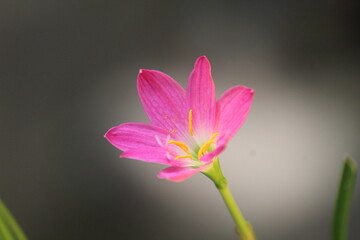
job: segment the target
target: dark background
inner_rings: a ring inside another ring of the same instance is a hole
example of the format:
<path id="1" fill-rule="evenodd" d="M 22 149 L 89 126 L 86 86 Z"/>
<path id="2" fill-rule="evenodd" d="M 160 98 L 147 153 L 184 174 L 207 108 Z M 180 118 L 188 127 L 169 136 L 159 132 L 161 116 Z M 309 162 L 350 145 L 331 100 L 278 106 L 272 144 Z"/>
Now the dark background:
<path id="1" fill-rule="evenodd" d="M 148 122 L 138 99 L 136 89 L 136 79 L 139 68 L 156 69 L 171 75 L 184 86 L 196 58 L 204 54 L 211 60 L 218 95 L 233 85 L 245 85 L 256 90 L 255 99 L 248 120 L 221 157 L 223 169 L 241 209 L 253 225 L 259 239 L 329 239 L 331 218 L 342 160 L 347 154 L 360 160 L 359 141 L 360 137 L 359 30 L 359 7 L 356 1 L 110 1 L 79 1 L 55 0 L 11 1 L 5 0 L 0 2 L 0 147 L 0 195 L 14 214 L 31 240 L 116 239 L 235 239 L 233 224 L 216 190 L 206 178 L 199 174 L 180 184 L 157 179 L 156 175 L 162 166 L 118 158 L 120 153 L 103 138 L 104 133 L 111 127 L 127 121 Z M 360 201 L 359 184 L 356 188 L 351 216 L 350 239 L 359 239 Z"/>

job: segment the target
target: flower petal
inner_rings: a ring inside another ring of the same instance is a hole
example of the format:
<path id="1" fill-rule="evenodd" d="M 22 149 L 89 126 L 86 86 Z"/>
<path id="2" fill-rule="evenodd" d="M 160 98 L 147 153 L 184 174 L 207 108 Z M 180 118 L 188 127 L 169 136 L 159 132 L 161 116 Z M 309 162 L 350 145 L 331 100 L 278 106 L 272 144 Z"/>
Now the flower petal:
<path id="1" fill-rule="evenodd" d="M 150 162 L 163 164 L 170 165 L 168 158 L 167 160 L 166 150 L 162 148 L 158 147 L 146 147 L 148 148 L 137 149 L 133 149 L 125 151 L 120 157 L 124 158 L 128 158 L 132 159 L 139 160 L 146 162 Z"/>
<path id="2" fill-rule="evenodd" d="M 211 67 L 210 63 L 206 57 L 202 56 L 203 57 L 199 57 L 195 63 L 194 69 L 191 74 L 189 78 L 189 82 L 187 88 L 187 97 L 188 105 L 189 109 L 192 109 L 193 118 L 193 130 L 195 136 L 201 136 L 207 138 L 211 136 L 211 132 L 213 128 L 215 119 L 216 107 L 216 97 L 214 84 L 211 73 Z"/>
<path id="3" fill-rule="evenodd" d="M 175 159 L 175 157 L 184 154 L 182 150 L 176 146 L 168 143 L 170 138 L 174 137 L 163 129 L 154 125 L 143 123 L 125 123 L 110 129 L 105 135 L 109 142 L 116 147 L 125 152 L 120 156 L 122 157 L 145 161 L 146 162 L 152 162 L 165 164 L 180 167 L 194 166 L 193 160 L 188 159 Z"/>
<path id="4" fill-rule="evenodd" d="M 144 123 L 125 123 L 118 126 L 112 128 L 105 134 L 105 138 L 113 145 L 119 149 L 123 151 L 134 149 L 141 149 L 151 147 L 161 147 L 161 145 L 167 144 L 169 133 L 165 130 L 159 127 L 152 125 Z"/>
<path id="5" fill-rule="evenodd" d="M 226 146 L 226 144 L 222 144 L 217 147 L 213 151 L 208 153 L 201 157 L 200 161 L 205 162 L 212 162 L 215 157 L 216 157 L 225 150 Z"/>
<path id="6" fill-rule="evenodd" d="M 161 72 L 152 70 L 140 70 L 138 77 L 137 85 L 139 96 L 145 111 L 152 123 L 165 129 L 174 134 L 188 135 L 187 125 L 188 125 L 187 117 L 186 98 L 184 89 L 173 79 L 169 76 Z"/>
<path id="7" fill-rule="evenodd" d="M 228 89 L 217 102 L 217 107 L 216 124 L 215 131 L 220 133 L 220 134 L 224 140 L 220 144 L 224 144 L 228 141 L 234 136 L 245 120 L 249 111 L 251 107 L 254 91 L 253 89 L 242 86 L 235 86 L 235 87 Z"/>
<path id="8" fill-rule="evenodd" d="M 187 179 L 193 175 L 203 170 L 210 165 L 208 164 L 204 164 L 203 166 L 196 168 L 175 167 L 169 167 L 165 169 L 164 169 L 156 176 L 159 178 L 163 179 L 167 179 L 175 182 L 179 182 L 183 181 Z"/>

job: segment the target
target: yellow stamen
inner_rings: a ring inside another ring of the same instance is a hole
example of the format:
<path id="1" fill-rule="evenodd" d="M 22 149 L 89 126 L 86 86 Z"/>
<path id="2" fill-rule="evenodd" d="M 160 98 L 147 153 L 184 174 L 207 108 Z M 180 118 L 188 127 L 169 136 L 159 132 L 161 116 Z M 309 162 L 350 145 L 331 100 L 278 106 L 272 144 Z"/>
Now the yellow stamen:
<path id="1" fill-rule="evenodd" d="M 220 134 L 218 133 L 216 133 L 212 135 L 209 141 L 208 141 L 202 145 L 198 152 L 198 160 L 200 160 L 200 159 L 207 151 L 211 145 L 215 143 L 214 139 L 216 139 L 214 138 Z"/>
<path id="2" fill-rule="evenodd" d="M 170 140 L 168 143 L 170 144 L 174 144 L 179 147 L 185 152 L 190 155 L 189 149 L 188 148 L 186 144 L 184 143 L 183 142 Z"/>
<path id="3" fill-rule="evenodd" d="M 179 156 L 175 157 L 175 160 L 182 158 L 188 158 L 192 159 L 192 156 L 190 155 L 182 155 L 184 156 Z"/>
<path id="4" fill-rule="evenodd" d="M 190 136 L 193 136 L 194 135 L 193 131 L 192 120 L 192 109 L 189 110 L 188 123 Z"/>
<path id="5" fill-rule="evenodd" d="M 211 137 L 209 141 L 214 141 L 215 137 L 219 135 L 219 133 L 214 133 Z"/>
<path id="6" fill-rule="evenodd" d="M 214 143 L 214 141 L 209 141 L 204 144 L 203 145 L 199 150 L 198 153 L 198 158 L 200 161 L 200 159 L 206 152 L 210 146 L 210 145 Z"/>

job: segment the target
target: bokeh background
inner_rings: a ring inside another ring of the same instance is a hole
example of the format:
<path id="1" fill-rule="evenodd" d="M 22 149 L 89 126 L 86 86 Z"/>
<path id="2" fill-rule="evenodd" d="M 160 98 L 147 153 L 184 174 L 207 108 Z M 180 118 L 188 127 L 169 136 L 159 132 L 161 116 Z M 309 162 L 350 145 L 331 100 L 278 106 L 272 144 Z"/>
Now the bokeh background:
<path id="1" fill-rule="evenodd" d="M 332 212 L 343 157 L 350 155 L 359 161 L 360 117 L 360 73 L 359 4 L 355 1 L 185 1 L 134 1 L 6 0 L 0 2 L 0 147 L 0 195 L 21 224 L 31 240 L 166 239 L 236 239 L 233 223 L 218 193 L 209 180 L 200 174 L 180 184 L 157 179 L 156 175 L 162 166 L 117 158 L 121 154 L 102 137 L 110 127 L 129 121 L 147 122 L 136 92 L 136 78 L 140 68 L 160 70 L 172 76 L 184 86 L 197 56 L 205 55 L 211 60 L 218 96 L 232 85 L 245 85 L 256 90 L 255 100 L 247 121 L 221 157 L 222 168 L 238 203 L 247 218 L 252 222 L 259 239 L 279 240 L 329 239 Z M 356 188 L 351 216 L 350 239 L 360 239 L 360 201 L 359 184 Z"/>

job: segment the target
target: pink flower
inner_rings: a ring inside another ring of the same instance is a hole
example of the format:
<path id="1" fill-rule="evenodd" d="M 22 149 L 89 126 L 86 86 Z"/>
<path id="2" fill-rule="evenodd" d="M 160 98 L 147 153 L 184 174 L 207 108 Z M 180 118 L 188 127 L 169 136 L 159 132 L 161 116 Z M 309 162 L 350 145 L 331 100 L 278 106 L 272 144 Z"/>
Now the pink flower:
<path id="1" fill-rule="evenodd" d="M 121 157 L 163 164 L 171 166 L 159 172 L 158 177 L 178 182 L 183 181 L 198 172 L 210 169 L 217 156 L 225 149 L 227 143 L 236 133 L 246 118 L 251 106 L 254 90 L 243 86 L 236 86 L 229 89 L 216 102 L 215 88 L 211 73 L 211 66 L 206 56 L 197 58 L 194 69 L 190 75 L 186 92 L 172 77 L 161 72 L 153 70 L 140 70 L 137 82 L 138 93 L 143 106 L 152 124 L 140 123 L 125 123 L 110 129 L 105 135 L 109 142 L 122 151 Z"/>

